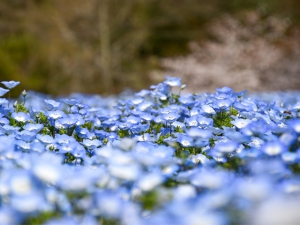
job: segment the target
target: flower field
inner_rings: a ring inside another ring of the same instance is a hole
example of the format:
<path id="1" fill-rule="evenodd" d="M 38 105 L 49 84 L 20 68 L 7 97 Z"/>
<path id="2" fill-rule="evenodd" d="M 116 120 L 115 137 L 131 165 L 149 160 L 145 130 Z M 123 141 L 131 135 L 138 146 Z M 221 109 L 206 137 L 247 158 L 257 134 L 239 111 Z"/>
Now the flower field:
<path id="1" fill-rule="evenodd" d="M 18 101 L 13 102 L 8 94 L 19 82 L 2 82 L 3 86 L 0 90 L 0 161 L 0 225 L 28 224 L 65 225 L 193 225 L 260 224 L 300 224 L 300 93 L 246 94 L 246 91 L 236 92 L 228 87 L 218 88 L 215 93 L 189 94 L 180 94 L 185 87 L 179 78 L 167 77 L 165 81 L 134 94 L 121 95 L 117 97 L 86 96 L 81 94 L 74 94 L 67 98 L 50 99 L 46 96 L 32 92 L 23 91 Z"/>

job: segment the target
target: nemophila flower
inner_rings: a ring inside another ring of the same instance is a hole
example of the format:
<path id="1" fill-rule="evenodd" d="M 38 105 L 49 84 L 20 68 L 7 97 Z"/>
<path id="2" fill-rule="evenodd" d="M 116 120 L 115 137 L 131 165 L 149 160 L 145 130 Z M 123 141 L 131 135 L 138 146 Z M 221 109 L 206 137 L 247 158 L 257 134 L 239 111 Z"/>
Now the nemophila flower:
<path id="1" fill-rule="evenodd" d="M 252 122 L 252 121 L 248 119 L 244 119 L 236 118 L 230 123 L 236 126 L 237 128 L 241 129 L 245 127 Z"/>
<path id="2" fill-rule="evenodd" d="M 84 108 L 85 109 L 80 109 L 78 112 L 79 114 L 85 118 L 89 116 L 90 114 L 88 110 Z"/>
<path id="3" fill-rule="evenodd" d="M 0 130 L 3 134 L 10 135 L 14 133 L 19 130 L 20 130 L 20 127 L 15 127 L 8 125 L 3 125 L 5 126 L 0 126 Z"/>
<path id="4" fill-rule="evenodd" d="M 171 127 L 177 129 L 175 128 L 185 129 L 185 124 L 181 122 L 177 121 L 176 121 L 172 123 L 171 122 Z"/>
<path id="5" fill-rule="evenodd" d="M 82 143 L 86 148 L 87 146 L 87 149 L 92 150 L 101 146 L 102 146 L 102 142 L 97 139 L 90 140 L 88 139 L 84 139 Z"/>
<path id="6" fill-rule="evenodd" d="M 65 113 L 64 112 L 59 110 L 54 110 L 56 111 L 48 111 L 47 113 L 48 117 L 54 120 L 58 120 L 57 119 L 65 117 Z"/>
<path id="7" fill-rule="evenodd" d="M 137 187 L 138 187 L 143 191 L 149 191 L 154 189 L 155 188 L 165 180 L 163 176 L 159 173 L 151 173 L 143 176 L 137 181 Z"/>
<path id="8" fill-rule="evenodd" d="M 266 154 L 270 156 L 272 156 L 280 154 L 286 151 L 287 151 L 287 147 L 279 141 L 273 141 L 265 143 L 261 146 L 261 150 Z"/>
<path id="9" fill-rule="evenodd" d="M 289 111 L 299 111 L 300 109 L 300 101 L 297 101 L 297 102 L 289 107 Z"/>
<path id="10" fill-rule="evenodd" d="M 230 88 L 226 86 L 225 86 L 221 88 L 216 88 L 216 92 L 219 94 L 232 94 L 233 93 L 233 89 Z"/>
<path id="11" fill-rule="evenodd" d="M 36 140 L 30 143 L 30 150 L 40 153 L 44 152 L 45 150 L 45 148 L 44 143 L 43 145 L 40 141 Z"/>
<path id="12" fill-rule="evenodd" d="M 153 120 L 154 118 L 154 116 L 149 113 L 144 112 L 140 114 L 139 117 L 143 120 L 147 122 L 149 122 Z"/>
<path id="13" fill-rule="evenodd" d="M 36 136 L 36 133 L 34 132 L 26 131 L 28 130 L 24 130 L 22 131 L 17 133 L 17 135 L 18 139 L 19 139 L 26 142 L 30 142 L 34 140 Z"/>
<path id="14" fill-rule="evenodd" d="M 260 119 L 256 121 L 254 121 L 250 123 L 244 128 L 240 131 L 243 133 L 250 136 L 257 136 L 266 134 L 270 129 L 269 123 L 268 125 L 264 120 Z"/>
<path id="15" fill-rule="evenodd" d="M 252 111 L 252 110 L 251 106 L 247 105 L 248 104 L 243 104 L 243 102 L 235 102 L 234 104 L 234 108 L 238 110 L 239 112 L 244 111 L 248 112 L 251 111 Z"/>
<path id="16" fill-rule="evenodd" d="M 288 124 L 296 133 L 300 133 L 300 119 L 291 119 L 293 120 L 288 120 L 287 122 L 287 126 Z"/>
<path id="17" fill-rule="evenodd" d="M 62 169 L 60 165 L 52 161 L 51 160 L 52 157 L 49 157 L 49 160 L 41 160 L 34 165 L 33 170 L 33 174 L 39 179 L 44 182 L 52 184 L 57 184 L 62 176 L 61 169 Z"/>
<path id="18" fill-rule="evenodd" d="M 75 149 L 73 149 L 72 154 L 75 156 L 73 157 L 80 158 L 85 158 L 86 156 L 86 152 L 83 146 L 79 144 L 77 144 Z"/>
<path id="19" fill-rule="evenodd" d="M 159 93 L 159 94 L 168 95 L 170 90 L 170 85 L 169 85 L 165 83 L 159 83 L 158 85 L 154 85 L 150 86 L 151 89 L 155 89 L 149 93 L 152 94 L 150 95 L 154 96 Z"/>
<path id="20" fill-rule="evenodd" d="M 45 144 L 50 144 L 55 143 L 55 140 L 49 135 L 44 135 L 38 134 L 36 137 L 38 140 Z"/>
<path id="21" fill-rule="evenodd" d="M 57 122 L 61 124 L 64 128 L 69 128 L 75 126 L 78 121 L 78 119 L 74 118 L 66 117 L 64 117 L 57 120 Z"/>
<path id="22" fill-rule="evenodd" d="M 158 116 L 156 116 L 153 121 L 153 122 L 157 124 L 161 124 L 165 123 L 165 122 L 162 116 L 160 115 Z"/>
<path id="23" fill-rule="evenodd" d="M 135 125 L 130 128 L 130 129 L 133 133 L 137 134 L 147 131 L 150 127 L 150 125 L 148 124 L 138 124 L 140 125 Z"/>
<path id="24" fill-rule="evenodd" d="M 169 123 L 176 121 L 180 116 L 179 114 L 172 112 L 171 113 L 165 114 L 163 114 L 161 115 L 164 120 Z"/>
<path id="25" fill-rule="evenodd" d="M 233 141 L 226 141 L 224 142 L 217 142 L 212 150 L 210 150 L 210 154 L 214 157 L 226 157 L 230 156 L 235 153 L 238 149 L 239 146 L 237 142 Z"/>
<path id="26" fill-rule="evenodd" d="M 136 180 L 139 176 L 140 177 L 141 172 L 140 168 L 141 167 L 136 164 L 126 165 L 123 165 L 111 164 L 108 166 L 108 170 L 113 177 L 125 180 L 132 181 Z"/>
<path id="27" fill-rule="evenodd" d="M 75 128 L 76 133 L 80 138 L 87 139 L 92 139 L 96 137 L 95 134 L 94 134 L 91 132 L 86 128 L 82 128 L 78 126 L 78 127 Z"/>
<path id="28" fill-rule="evenodd" d="M 190 108 L 194 106 L 195 105 L 195 101 L 193 100 L 191 96 L 180 96 L 182 97 L 178 97 L 180 98 L 178 99 L 181 104 L 186 107 Z"/>
<path id="29" fill-rule="evenodd" d="M 128 151 L 132 150 L 132 149 L 135 145 L 136 144 L 136 140 L 135 139 L 127 138 L 123 138 L 121 139 L 115 140 L 112 142 L 112 146 L 115 148 L 116 148 L 120 149 L 124 151 Z"/>
<path id="30" fill-rule="evenodd" d="M 269 115 L 271 120 L 272 120 L 277 123 L 281 122 L 283 119 L 283 115 L 280 111 L 275 109 L 270 109 L 272 110 L 268 110 L 267 112 Z"/>
<path id="31" fill-rule="evenodd" d="M 28 123 L 23 127 L 23 129 L 31 132 L 38 133 L 42 128 L 43 130 L 44 125 L 42 124 L 34 124 Z"/>
<path id="32" fill-rule="evenodd" d="M 0 98 L 0 105 L 7 105 L 8 104 L 8 100 L 4 98 Z M 1 96 L 1 92 L 0 94 Z"/>
<path id="33" fill-rule="evenodd" d="M 166 159 L 166 160 L 174 155 L 175 150 L 172 147 L 168 146 L 164 146 L 158 145 L 160 146 L 154 146 L 150 147 L 149 152 L 148 150 L 148 154 L 156 158 L 157 159 Z"/>
<path id="34" fill-rule="evenodd" d="M 144 101 L 138 105 L 137 108 L 137 109 L 141 111 L 145 111 L 150 108 L 154 105 L 152 102 L 148 101 Z"/>
<path id="35" fill-rule="evenodd" d="M 135 125 L 140 123 L 141 119 L 138 117 L 132 116 L 127 117 L 125 118 L 126 122 L 128 122 Z"/>
<path id="36" fill-rule="evenodd" d="M 294 133 L 287 132 L 283 133 L 280 137 L 280 141 L 284 144 L 289 147 L 290 146 L 297 140 L 297 135 Z"/>
<path id="37" fill-rule="evenodd" d="M 185 147 L 189 147 L 193 146 L 193 138 L 190 137 L 186 135 L 180 134 L 177 138 L 177 142 L 181 144 L 181 146 Z"/>
<path id="38" fill-rule="evenodd" d="M 204 155 L 202 154 L 199 154 L 195 155 L 190 155 L 188 159 L 194 163 L 195 164 L 200 164 L 198 163 L 204 164 L 208 164 L 210 160 Z"/>
<path id="39" fill-rule="evenodd" d="M 30 143 L 20 140 L 18 140 L 17 142 L 16 140 L 15 146 L 16 150 L 23 151 L 29 151 L 30 149 Z"/>
<path id="40" fill-rule="evenodd" d="M 18 122 L 26 122 L 31 120 L 30 116 L 26 113 L 22 112 L 17 112 L 19 113 L 13 112 L 15 113 L 12 113 L 11 117 L 17 121 Z"/>
<path id="41" fill-rule="evenodd" d="M 9 124 L 9 120 L 6 118 L 2 117 L 1 119 L 0 117 L 0 126 L 7 125 Z"/>
<path id="42" fill-rule="evenodd" d="M 56 134 L 55 139 L 56 143 L 61 144 L 67 144 L 71 143 L 76 142 L 75 138 L 71 136 L 69 136 L 65 134 Z"/>
<path id="43" fill-rule="evenodd" d="M 287 164 L 292 164 L 298 161 L 298 158 L 297 153 L 293 152 L 283 152 L 281 155 L 282 160 Z"/>
<path id="44" fill-rule="evenodd" d="M 96 207 L 102 214 L 105 218 L 118 218 L 120 217 L 125 206 L 124 201 L 121 197 L 110 191 L 102 191 L 104 192 L 100 192 L 95 195 L 94 198 L 96 202 Z"/>
<path id="45" fill-rule="evenodd" d="M 243 198 L 244 199 L 257 202 L 263 200 L 272 194 L 272 188 L 270 184 L 267 179 L 255 178 L 250 180 L 252 181 L 246 181 L 242 179 L 238 180 L 235 183 L 237 191 L 237 195 Z"/>
<path id="46" fill-rule="evenodd" d="M 0 114 L 7 116 L 9 116 L 10 112 L 11 114 L 11 109 L 7 107 L 1 106 L 0 107 Z"/>
<path id="47" fill-rule="evenodd" d="M 17 196 L 12 196 L 11 200 L 11 204 L 14 210 L 15 210 L 20 213 L 26 213 L 24 214 L 30 213 L 34 213 L 38 212 L 41 206 L 41 205 L 45 205 L 45 199 L 40 195 L 36 193 L 33 192 L 27 195 Z"/>
<path id="48" fill-rule="evenodd" d="M 195 187 L 200 187 L 204 188 L 213 189 L 215 190 L 220 188 L 223 186 L 224 186 L 230 182 L 230 177 L 227 173 L 222 171 L 218 171 L 208 170 L 203 169 L 198 171 L 191 177 L 190 181 L 192 185 L 197 186 Z"/>
<path id="49" fill-rule="evenodd" d="M 6 88 L 11 89 L 13 89 L 15 87 L 19 84 L 21 83 L 17 81 L 3 81 L 1 82 Z"/>
<path id="50" fill-rule="evenodd" d="M 227 109 L 232 106 L 233 103 L 234 102 L 229 99 L 217 99 L 219 100 L 214 101 L 212 105 L 214 109 L 219 110 L 223 110 Z"/>
<path id="51" fill-rule="evenodd" d="M 212 118 L 208 118 L 203 116 L 198 115 L 200 116 L 197 116 L 197 120 L 199 124 L 200 127 L 203 128 L 210 126 L 213 124 L 213 120 Z"/>
<path id="52" fill-rule="evenodd" d="M 235 141 L 239 143 L 248 143 L 251 139 L 250 137 L 241 133 L 237 131 L 231 130 L 226 130 L 226 129 L 225 127 L 225 131 L 224 133 L 226 137 L 233 141 Z"/>
<path id="53" fill-rule="evenodd" d="M 70 125 L 72 119 L 73 120 L 77 120 L 76 125 L 79 126 L 83 125 L 85 122 L 85 121 L 82 117 L 81 115 L 77 114 L 68 114 L 68 117 L 63 116 L 65 117 L 62 118 L 68 118 L 71 120 L 68 120 L 68 122 L 65 121 L 61 123 L 64 124 L 66 122 L 65 126 L 66 125 L 67 127 L 69 123 Z"/>
<path id="54" fill-rule="evenodd" d="M 101 130 L 95 130 L 94 132 L 95 136 L 101 140 L 102 140 L 108 137 L 109 135 L 109 133 L 105 131 Z"/>
<path id="55" fill-rule="evenodd" d="M 244 100 L 240 102 L 241 104 L 241 105 L 236 102 L 235 101 L 234 106 L 239 110 L 243 111 L 243 110 L 247 111 L 251 112 L 249 111 L 254 111 L 254 112 L 258 111 L 258 106 L 256 102 L 246 99 L 242 99 Z M 260 107 L 262 107 L 261 104 Z"/>
<path id="56" fill-rule="evenodd" d="M 202 105 L 201 108 L 204 113 L 210 115 L 215 115 L 216 113 L 216 111 L 209 105 Z"/>
<path id="57" fill-rule="evenodd" d="M 45 99 L 44 102 L 46 106 L 47 109 L 50 110 L 56 110 L 60 107 L 61 103 L 50 99 Z"/>
<path id="58" fill-rule="evenodd" d="M 187 131 L 187 135 L 195 139 L 208 140 L 209 140 L 210 137 L 212 137 L 212 132 L 210 130 L 198 128 L 193 127 L 188 130 Z"/>
<path id="59" fill-rule="evenodd" d="M 198 125 L 197 116 L 191 116 L 190 118 L 186 118 L 185 120 L 185 124 L 188 126 L 193 127 L 197 127 Z"/>
<path id="60" fill-rule="evenodd" d="M 76 149 L 77 145 L 77 142 L 69 142 L 67 143 L 61 143 L 58 147 L 59 153 L 63 154 L 68 153 L 72 153 L 73 150 Z"/>
<path id="61" fill-rule="evenodd" d="M 80 102 L 78 99 L 59 99 L 70 107 Z"/>
<path id="62" fill-rule="evenodd" d="M 150 92 L 151 91 L 147 90 L 144 89 L 134 94 L 137 96 L 143 98 L 150 94 Z"/>
<path id="63" fill-rule="evenodd" d="M 164 83 L 172 87 L 177 87 L 181 86 L 181 79 L 176 77 L 174 77 L 166 76 L 166 81 L 164 81 Z"/>
<path id="64" fill-rule="evenodd" d="M 143 98 L 139 97 L 141 98 L 135 98 L 130 100 L 130 103 L 133 105 L 137 105 L 143 102 L 144 100 L 144 98 Z"/>
<path id="65" fill-rule="evenodd" d="M 117 122 L 117 127 L 121 130 L 127 130 L 131 129 L 131 128 L 133 125 L 131 123 L 127 122 L 119 122 L 118 124 Z"/>

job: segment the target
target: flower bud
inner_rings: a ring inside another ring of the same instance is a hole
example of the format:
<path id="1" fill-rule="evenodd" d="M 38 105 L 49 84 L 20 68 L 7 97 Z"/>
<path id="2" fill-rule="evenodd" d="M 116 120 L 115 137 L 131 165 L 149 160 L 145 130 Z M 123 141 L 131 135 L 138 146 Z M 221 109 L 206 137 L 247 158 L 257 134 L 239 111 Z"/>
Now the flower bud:
<path id="1" fill-rule="evenodd" d="M 27 94 L 26 90 L 23 90 L 22 93 L 22 94 L 24 98 Z"/>

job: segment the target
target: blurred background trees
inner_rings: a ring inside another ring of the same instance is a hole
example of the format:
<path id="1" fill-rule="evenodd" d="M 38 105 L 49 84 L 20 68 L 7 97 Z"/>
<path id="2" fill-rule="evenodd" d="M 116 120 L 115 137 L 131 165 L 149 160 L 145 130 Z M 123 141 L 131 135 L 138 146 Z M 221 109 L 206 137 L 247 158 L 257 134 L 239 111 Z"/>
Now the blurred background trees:
<path id="1" fill-rule="evenodd" d="M 183 0 L 179 1 L 169 0 L 128 0 L 124 1 L 113 0 L 0 0 L 0 80 L 17 80 L 22 82 L 14 92 L 17 96 L 23 88 L 56 95 L 77 92 L 107 94 L 118 93 L 126 87 L 136 89 L 147 88 L 152 80 L 151 71 L 159 71 L 161 75 L 166 71 L 170 71 L 170 66 L 163 63 L 165 59 L 172 59 L 177 56 L 188 57 L 195 55 L 193 49 L 189 48 L 191 42 L 199 44 L 201 53 L 203 43 L 219 42 L 220 38 L 212 28 L 217 20 L 223 21 L 225 13 L 239 19 L 241 13 L 256 10 L 260 11 L 261 20 L 274 15 L 279 17 L 288 22 L 289 26 L 284 29 L 283 36 L 289 38 L 294 37 L 294 30 L 300 25 L 300 8 L 295 0 L 280 1 L 276 0 L 232 0 L 228 1 L 218 0 L 205 1 L 193 0 Z M 182 69 L 173 66 L 171 70 L 180 73 Z M 279 42 L 273 42 L 275 47 Z M 280 46 L 287 45 L 288 41 Z"/>

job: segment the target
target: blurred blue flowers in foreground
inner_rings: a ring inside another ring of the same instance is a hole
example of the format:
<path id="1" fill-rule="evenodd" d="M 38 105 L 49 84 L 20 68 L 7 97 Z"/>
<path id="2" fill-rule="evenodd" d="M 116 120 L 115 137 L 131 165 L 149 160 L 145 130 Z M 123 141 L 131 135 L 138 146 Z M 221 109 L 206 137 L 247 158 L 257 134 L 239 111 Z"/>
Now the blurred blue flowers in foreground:
<path id="1" fill-rule="evenodd" d="M 0 223 L 6 225 L 22 224 L 71 225 L 121 224 L 130 225 L 170 224 L 174 225 L 219 224 L 299 224 L 300 192 L 300 94 L 272 95 L 268 96 L 269 101 L 263 101 L 261 96 L 245 96 L 245 92 L 236 93 L 228 87 L 220 88 L 213 94 L 179 94 L 185 87 L 178 78 L 168 77 L 166 81 L 134 95 L 121 95 L 117 98 L 107 98 L 77 94 L 63 99 L 45 99 L 41 95 L 29 92 L 23 95 L 24 101 L 16 101 L 11 108 L 7 99 L 0 99 Z M 0 89 L 3 96 L 19 82 L 2 82 L 9 90 Z"/>

